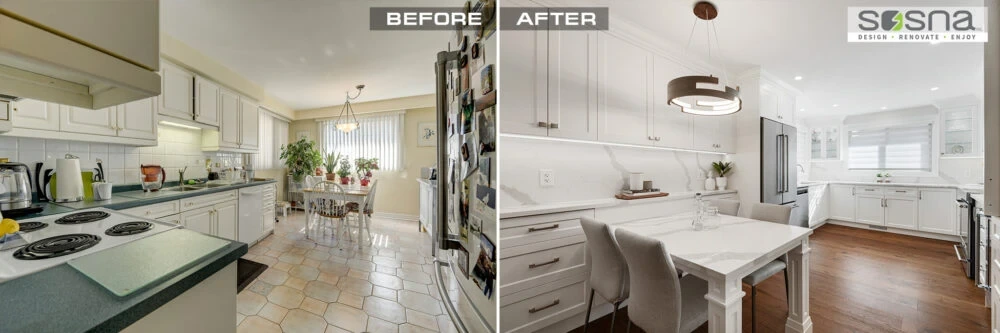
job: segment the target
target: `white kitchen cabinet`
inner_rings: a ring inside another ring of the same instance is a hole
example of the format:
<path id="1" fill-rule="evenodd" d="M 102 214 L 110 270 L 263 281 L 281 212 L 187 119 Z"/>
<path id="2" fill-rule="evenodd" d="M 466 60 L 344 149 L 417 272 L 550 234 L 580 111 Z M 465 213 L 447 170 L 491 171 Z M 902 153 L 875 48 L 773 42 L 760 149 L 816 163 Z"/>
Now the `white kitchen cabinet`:
<path id="1" fill-rule="evenodd" d="M 437 211 L 436 180 L 419 180 L 419 202 L 420 208 L 419 213 L 419 221 L 423 229 L 430 234 L 433 234 L 433 226 L 435 222 L 437 214 Z"/>
<path id="2" fill-rule="evenodd" d="M 884 217 L 885 225 L 889 227 L 916 230 L 918 227 L 918 198 L 898 197 L 887 195 L 884 199 Z"/>
<path id="3" fill-rule="evenodd" d="M 195 121 L 206 125 L 215 126 L 219 126 L 220 108 L 219 103 L 221 90 L 219 85 L 201 76 L 196 76 L 194 81 L 195 87 L 195 100 L 193 117 Z"/>
<path id="4" fill-rule="evenodd" d="M 785 124 L 795 126 L 794 117 L 796 102 L 796 97 L 775 84 L 763 79 L 761 81 L 759 99 L 760 116 L 766 118 Z"/>
<path id="5" fill-rule="evenodd" d="M 696 116 L 691 117 L 692 148 L 697 150 L 725 152 L 735 152 L 735 120 L 732 115 L 710 116 Z"/>
<path id="6" fill-rule="evenodd" d="M 547 100 L 548 90 L 548 32 L 544 30 L 526 31 L 507 31 L 499 41 L 499 59 L 519 59 L 504 64 L 501 82 L 504 86 L 504 92 L 498 95 L 498 102 L 502 107 L 503 116 L 499 118 L 499 132 L 506 133 L 540 136 L 546 136 L 548 132 L 548 104 Z M 516 82 L 516 84 L 506 84 L 502 82 Z"/>
<path id="7" fill-rule="evenodd" d="M 983 139 L 980 131 L 982 115 L 980 114 L 978 105 L 945 106 L 940 109 L 941 147 L 941 156 L 953 157 L 981 156 L 982 152 L 981 143 Z"/>
<path id="8" fill-rule="evenodd" d="M 951 235 L 956 235 L 958 230 L 958 221 L 955 219 L 958 213 L 955 202 L 957 195 L 954 189 L 921 189 L 919 198 L 920 202 L 919 207 L 919 231 L 940 233 Z"/>
<path id="9" fill-rule="evenodd" d="M 168 223 L 176 225 L 183 225 L 183 221 L 181 215 L 182 214 L 172 214 L 174 215 L 170 215 L 158 218 L 156 220 L 160 222 Z"/>
<path id="10" fill-rule="evenodd" d="M 263 236 L 273 232 L 276 215 L 275 206 L 276 203 L 277 183 L 273 184 L 263 185 L 262 190 L 262 200 L 263 222 Z"/>
<path id="11" fill-rule="evenodd" d="M 652 59 L 651 53 L 631 43 L 604 32 L 598 34 L 598 123 L 600 140 L 605 142 L 642 145 L 655 145 L 655 137 L 651 135 L 647 87 Z"/>
<path id="12" fill-rule="evenodd" d="M 11 113 L 12 107 L 10 102 L 4 101 L 0 101 L 0 132 L 5 132 L 11 130 L 13 127 L 11 121 Z"/>
<path id="13" fill-rule="evenodd" d="M 855 201 L 856 213 L 855 222 L 864 224 L 884 226 L 885 224 L 885 211 L 883 205 L 883 197 L 881 193 L 877 194 L 872 194 L 858 193 L 855 197 Z"/>
<path id="14" fill-rule="evenodd" d="M 185 228 L 205 234 L 213 235 L 214 206 L 207 206 L 182 212 L 180 217 L 181 223 Z"/>
<path id="15" fill-rule="evenodd" d="M 829 186 L 830 196 L 830 203 L 829 218 L 843 221 L 854 222 L 856 217 L 856 210 L 855 191 L 854 186 L 836 184 L 832 184 Z"/>
<path id="16" fill-rule="evenodd" d="M 36 129 L 54 131 L 58 131 L 60 126 L 59 115 L 60 117 L 59 105 L 55 103 L 27 99 L 23 99 L 14 103 L 12 117 L 13 126 L 17 128 Z"/>
<path id="17" fill-rule="evenodd" d="M 238 147 L 240 139 L 240 105 L 239 96 L 230 91 L 224 89 L 220 91 L 220 101 L 221 111 L 219 133 L 219 146 L 235 148 Z"/>
<path id="18" fill-rule="evenodd" d="M 60 131 L 65 132 L 89 134 L 105 136 L 117 136 L 115 125 L 117 114 L 117 107 L 111 107 L 95 110 L 71 106 L 62 105 L 60 108 Z"/>
<path id="19" fill-rule="evenodd" d="M 127 103 L 116 107 L 116 119 L 117 135 L 121 137 L 155 140 L 157 139 L 157 117 L 156 104 L 157 97 L 153 97 Z"/>
<path id="20" fill-rule="evenodd" d="M 654 128 L 653 133 L 654 141 L 657 146 L 676 148 L 689 148 L 693 146 L 692 115 L 681 112 L 678 106 L 669 105 L 666 86 L 669 81 L 677 77 L 694 75 L 694 71 L 662 56 L 653 56 L 653 67 L 651 80 L 648 84 L 650 100 L 648 103 L 653 106 L 650 111 L 653 115 Z"/>
<path id="21" fill-rule="evenodd" d="M 814 185 L 809 187 L 809 191 L 808 195 L 809 201 L 809 215 L 808 222 L 810 227 L 813 227 L 825 221 L 829 218 L 829 185 Z"/>
<path id="22" fill-rule="evenodd" d="M 597 101 L 597 87 L 598 81 L 597 72 L 597 32 L 591 31 L 550 30 L 548 34 L 548 49 L 547 108 L 548 136 L 573 139 L 598 140 Z"/>
<path id="23" fill-rule="evenodd" d="M 236 241 L 238 238 L 238 214 L 237 210 L 238 202 L 233 200 L 217 204 L 213 206 L 214 216 L 215 231 L 214 235 L 220 237 Z"/>
<path id="24" fill-rule="evenodd" d="M 191 119 L 193 114 L 194 74 L 178 66 L 162 60 L 161 65 L 161 91 L 159 110 L 159 114 L 185 119 Z"/>
<path id="25" fill-rule="evenodd" d="M 240 103 L 240 122 L 241 126 L 240 131 L 240 149 L 251 149 L 256 150 L 258 146 L 259 116 L 259 106 L 252 100 L 241 98 Z"/>

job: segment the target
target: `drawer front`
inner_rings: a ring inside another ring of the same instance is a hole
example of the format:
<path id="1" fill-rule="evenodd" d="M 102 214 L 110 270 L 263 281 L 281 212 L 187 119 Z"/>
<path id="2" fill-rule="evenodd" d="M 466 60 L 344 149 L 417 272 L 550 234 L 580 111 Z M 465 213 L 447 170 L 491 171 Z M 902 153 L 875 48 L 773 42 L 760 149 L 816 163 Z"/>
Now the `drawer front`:
<path id="1" fill-rule="evenodd" d="M 582 234 L 582 229 L 580 226 L 580 217 L 572 217 L 568 219 L 564 219 L 535 224 L 519 226 L 500 230 L 500 241 L 504 247 L 510 247 L 542 242 L 550 240 Z"/>
<path id="2" fill-rule="evenodd" d="M 157 221 L 162 222 L 169 223 L 177 225 L 181 225 L 182 223 L 181 215 L 179 214 L 173 214 L 175 215 L 171 215 L 162 217 L 156 219 Z"/>
<path id="3" fill-rule="evenodd" d="M 501 258 L 499 265 L 499 276 L 503 277 L 501 288 L 517 284 L 523 281 L 561 273 L 571 270 L 583 270 L 586 264 L 585 255 L 586 257 L 585 244 L 581 242 L 568 245 L 531 253 L 507 258 Z"/>
<path id="4" fill-rule="evenodd" d="M 859 195 L 863 194 L 866 195 L 881 195 L 884 193 L 883 188 L 879 187 L 873 187 L 857 186 L 855 189 L 855 193 Z"/>
<path id="5" fill-rule="evenodd" d="M 184 211 L 213 205 L 217 203 L 237 199 L 237 191 L 235 190 L 229 191 L 205 195 L 182 199 L 180 201 L 180 208 Z"/>
<path id="6" fill-rule="evenodd" d="M 581 281 L 549 292 L 544 293 L 504 306 L 500 308 L 501 332 L 531 332 L 547 326 L 569 314 L 578 312 L 584 309 L 586 305 L 586 290 L 585 283 Z"/>
<path id="7" fill-rule="evenodd" d="M 706 195 L 702 198 L 707 199 L 713 199 L 732 200 L 739 200 L 738 196 L 736 194 L 732 193 L 728 193 L 726 194 L 710 195 Z"/>
<path id="8" fill-rule="evenodd" d="M 898 197 L 913 198 L 919 198 L 919 194 L 920 190 L 916 188 L 885 188 L 884 192 L 886 196 Z"/>
<path id="9" fill-rule="evenodd" d="M 180 212 L 180 205 L 179 201 L 175 200 L 173 201 L 165 202 L 156 204 L 137 207 L 126 209 L 121 211 L 122 213 L 135 216 L 152 219 L 158 219 L 167 216 L 176 214 Z"/>

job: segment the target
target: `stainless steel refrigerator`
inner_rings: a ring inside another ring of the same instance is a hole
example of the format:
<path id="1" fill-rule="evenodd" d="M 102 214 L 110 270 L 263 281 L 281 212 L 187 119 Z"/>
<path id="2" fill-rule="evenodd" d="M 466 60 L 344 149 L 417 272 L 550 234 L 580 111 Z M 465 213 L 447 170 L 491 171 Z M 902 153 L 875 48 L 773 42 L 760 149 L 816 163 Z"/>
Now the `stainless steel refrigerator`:
<path id="1" fill-rule="evenodd" d="M 797 132 L 795 127 L 761 117 L 761 202 L 782 205 L 791 205 L 793 208 L 791 224 L 808 227 L 808 221 L 802 221 L 802 217 L 808 218 L 807 207 L 808 199 L 799 204 L 797 172 L 798 173 L 796 150 L 797 144 Z"/>
<path id="2" fill-rule="evenodd" d="M 436 125 L 437 158 L 436 188 L 437 208 L 431 233 L 434 262 L 434 278 L 437 290 L 445 301 L 445 310 L 459 332 L 496 332 L 498 296 L 496 292 L 497 261 L 496 168 L 496 97 L 495 72 L 496 36 L 490 22 L 485 28 L 466 27 L 457 31 L 449 43 L 448 51 L 439 52 L 435 63 L 437 120 Z M 477 7 L 472 10 L 485 10 Z"/>

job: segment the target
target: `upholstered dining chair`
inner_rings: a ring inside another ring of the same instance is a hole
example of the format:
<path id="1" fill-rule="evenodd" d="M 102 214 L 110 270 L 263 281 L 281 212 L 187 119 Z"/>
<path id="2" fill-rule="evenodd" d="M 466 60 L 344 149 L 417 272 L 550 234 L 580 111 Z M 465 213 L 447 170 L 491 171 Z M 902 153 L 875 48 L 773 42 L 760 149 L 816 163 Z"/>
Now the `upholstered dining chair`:
<path id="1" fill-rule="evenodd" d="M 733 216 L 737 216 L 739 212 L 740 205 L 740 201 L 736 200 L 720 199 L 710 199 L 705 201 L 711 206 L 717 207 L 720 214 L 728 215 Z"/>
<path id="2" fill-rule="evenodd" d="M 757 285 L 780 271 L 784 273 L 784 279 L 786 295 L 786 303 L 787 305 L 789 292 L 786 256 L 783 256 L 775 260 L 766 264 L 762 267 L 744 278 L 742 282 L 751 286 L 751 302 L 752 332 L 755 332 L 757 324 L 756 317 L 756 305 Z M 764 221 L 787 225 L 790 219 L 792 207 L 788 205 L 779 205 L 763 203 L 757 203 L 752 206 L 750 214 L 751 219 Z"/>
<path id="3" fill-rule="evenodd" d="M 312 210 L 318 217 L 320 224 L 326 221 L 338 220 L 337 230 L 340 230 L 340 226 L 346 224 L 346 220 L 349 210 L 347 206 L 346 191 L 337 183 L 330 181 L 322 181 L 311 187 L 316 194 L 309 204 Z M 307 225 L 307 234 L 311 227 Z"/>
<path id="4" fill-rule="evenodd" d="M 627 263 L 629 271 L 629 279 L 631 288 L 629 309 L 630 325 L 634 324 L 646 332 L 691 332 L 708 321 L 708 305 L 705 296 L 708 289 L 707 282 L 691 275 L 680 278 L 670 255 L 660 241 L 619 228 L 615 233 L 616 238 Z"/>
<path id="5" fill-rule="evenodd" d="M 591 290 L 585 319 L 584 332 L 586 332 L 589 325 L 591 310 L 593 306 L 595 293 L 607 301 L 614 304 L 614 309 L 611 326 L 613 331 L 617 311 L 622 302 L 629 297 L 629 285 L 628 268 L 625 260 L 614 238 L 608 225 L 590 218 L 583 217 L 580 222 L 587 240 L 586 247 L 591 261 L 590 268 L 589 283 Z"/>
<path id="6" fill-rule="evenodd" d="M 370 230 L 371 217 L 374 211 L 374 206 L 378 180 L 373 180 L 370 186 L 370 189 L 364 200 L 360 208 L 358 204 L 349 205 L 350 212 L 356 214 L 358 225 L 359 242 L 360 241 L 362 230 L 366 230 L 370 240 L 373 238 Z M 362 214 L 368 218 L 362 220 Z"/>

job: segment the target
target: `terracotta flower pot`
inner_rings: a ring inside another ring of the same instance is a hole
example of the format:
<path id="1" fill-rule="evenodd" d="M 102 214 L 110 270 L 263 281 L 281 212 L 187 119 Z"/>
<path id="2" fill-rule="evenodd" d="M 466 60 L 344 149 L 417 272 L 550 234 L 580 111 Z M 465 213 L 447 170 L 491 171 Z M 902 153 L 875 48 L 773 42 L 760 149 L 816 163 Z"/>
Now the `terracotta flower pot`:
<path id="1" fill-rule="evenodd" d="M 334 173 L 327 173 L 326 176 L 326 180 L 331 181 L 335 181 L 336 179 L 336 174 Z"/>
<path id="2" fill-rule="evenodd" d="M 364 178 L 360 180 L 361 186 L 366 187 L 369 185 L 370 181 L 369 179 L 365 178 Z"/>
<path id="3" fill-rule="evenodd" d="M 348 185 L 350 182 L 350 178 L 348 177 L 341 177 L 340 180 L 342 185 Z"/>

